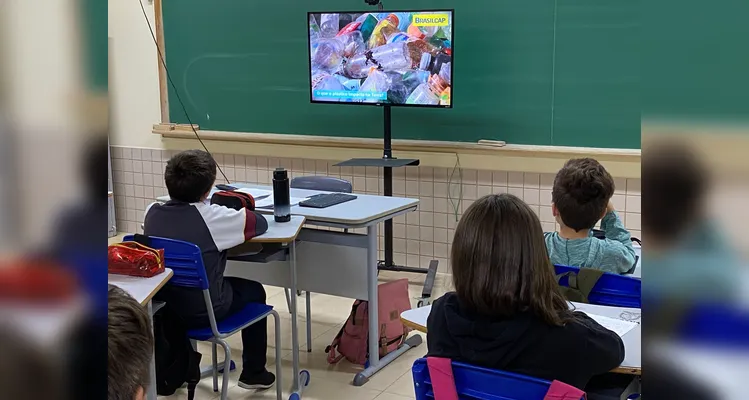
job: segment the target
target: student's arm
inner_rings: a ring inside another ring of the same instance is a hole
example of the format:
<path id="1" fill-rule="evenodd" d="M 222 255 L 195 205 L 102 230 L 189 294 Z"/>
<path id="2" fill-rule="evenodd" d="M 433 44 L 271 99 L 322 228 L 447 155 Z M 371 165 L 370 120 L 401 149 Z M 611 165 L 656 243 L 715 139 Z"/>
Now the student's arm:
<path id="1" fill-rule="evenodd" d="M 605 234 L 604 242 L 606 247 L 605 256 L 601 268 L 604 270 L 617 273 L 623 273 L 628 271 L 634 266 L 636 254 L 629 231 L 625 227 L 618 214 L 610 203 L 607 214 L 601 220 L 601 228 Z"/>
<path id="2" fill-rule="evenodd" d="M 253 238 L 266 232 L 268 228 L 267 221 L 264 216 L 256 212 L 245 209 L 237 210 L 219 205 L 213 205 L 202 203 L 197 203 L 193 205 L 198 209 L 206 224 L 217 247 L 218 251 L 223 251 L 241 244 Z"/>
<path id="3" fill-rule="evenodd" d="M 586 341 L 586 346 L 585 353 L 580 355 L 587 365 L 594 374 L 602 374 L 610 371 L 615 368 L 619 367 L 624 359 L 625 354 L 624 343 L 618 334 L 605 328 L 599 324 L 582 312 L 575 312 L 574 316 L 576 320 L 583 328 Z"/>

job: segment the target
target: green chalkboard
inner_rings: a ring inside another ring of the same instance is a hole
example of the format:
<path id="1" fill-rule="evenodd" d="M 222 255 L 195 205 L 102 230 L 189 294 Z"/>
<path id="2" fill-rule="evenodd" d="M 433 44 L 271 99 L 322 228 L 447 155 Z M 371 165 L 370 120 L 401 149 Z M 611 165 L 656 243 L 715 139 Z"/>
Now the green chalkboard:
<path id="1" fill-rule="evenodd" d="M 92 0 L 85 0 L 81 3 L 80 14 L 80 19 L 82 22 L 82 44 L 84 59 L 84 74 L 87 78 L 87 85 L 89 89 L 98 92 L 106 92 L 108 88 L 108 45 L 107 26 L 108 4 L 102 1 Z"/>
<path id="2" fill-rule="evenodd" d="M 393 108 L 393 138 L 474 142 L 480 139 L 494 139 L 519 144 L 629 148 L 640 148 L 640 0 L 469 0 L 459 2 L 446 0 L 384 0 L 386 9 L 454 9 L 454 52 L 452 109 Z M 369 10 L 362 0 L 322 0 L 304 3 L 297 0 L 250 1 L 246 0 L 162 0 L 166 61 L 170 74 L 193 122 L 208 130 L 377 138 L 382 136 L 382 108 L 369 106 L 310 104 L 307 40 L 307 12 Z M 172 87 L 168 89 L 170 122 L 188 123 Z"/>

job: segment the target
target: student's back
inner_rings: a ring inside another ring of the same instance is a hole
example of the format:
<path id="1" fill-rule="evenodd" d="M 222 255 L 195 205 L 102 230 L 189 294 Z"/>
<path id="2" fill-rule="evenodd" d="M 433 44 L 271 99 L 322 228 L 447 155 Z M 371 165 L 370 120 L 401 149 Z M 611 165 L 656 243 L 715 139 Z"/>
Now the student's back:
<path id="1" fill-rule="evenodd" d="M 185 151 L 174 156 L 168 163 L 165 172 L 165 180 L 172 200 L 164 204 L 153 203 L 146 212 L 144 222 L 144 235 L 185 241 L 196 245 L 200 248 L 209 283 L 212 304 L 217 317 L 220 318 L 228 312 L 233 299 L 233 292 L 224 279 L 228 249 L 238 245 L 267 230 L 267 223 L 261 215 L 247 209 L 237 210 L 218 205 L 208 204 L 207 197 L 215 181 L 216 171 L 216 164 L 208 153 L 199 151 Z M 189 324 L 205 325 L 208 315 L 202 294 L 197 290 L 168 285 L 159 292 L 159 297 L 180 305 L 177 309 Z"/>
<path id="2" fill-rule="evenodd" d="M 243 217 L 236 215 L 240 212 L 222 206 L 206 204 L 202 202 L 192 203 L 170 201 L 164 204 L 155 204 L 148 210 L 144 223 L 144 235 L 153 236 L 185 241 L 196 245 L 200 248 L 209 283 L 212 303 L 217 315 L 224 315 L 232 301 L 232 292 L 223 279 L 227 261 L 227 246 L 222 240 L 225 231 L 218 231 L 224 224 L 212 229 L 208 227 L 222 220 L 233 220 L 240 224 Z M 207 313 L 204 300 L 201 293 L 196 293 L 198 289 L 188 289 L 172 286 L 167 286 L 160 291 L 159 296 L 180 304 L 179 308 L 185 318 L 206 321 Z M 243 242 L 244 238 L 238 238 L 228 248 Z M 235 227 L 234 231 L 242 230 L 241 225 Z"/>
<path id="3" fill-rule="evenodd" d="M 530 312 L 522 312 L 508 318 L 496 318 L 479 315 L 462 305 L 456 293 L 449 293 L 433 303 L 428 325 L 429 332 L 428 343 L 430 355 L 436 355 L 489 368 L 513 372 L 549 380 L 558 380 L 583 389 L 591 377 L 610 371 L 621 363 L 624 353 L 623 345 L 616 334 L 605 329 L 581 312 L 573 313 L 573 320 L 564 326 L 550 325 Z"/>
<path id="4" fill-rule="evenodd" d="M 515 196 L 505 194 L 487 196 L 476 201 L 461 219 L 456 230 L 451 257 L 455 292 L 447 294 L 434 303 L 427 323 L 429 355 L 444 357 L 477 365 L 552 380 L 556 379 L 583 389 L 592 376 L 605 373 L 618 366 L 624 358 L 623 343 L 617 334 L 604 328 L 582 313 L 570 311 L 554 279 L 553 269 L 545 250 L 540 222 L 531 209 Z"/>
<path id="5" fill-rule="evenodd" d="M 165 204 L 152 204 L 146 212 L 144 223 L 144 235 L 185 241 L 195 244 L 200 248 L 209 284 L 209 290 L 215 318 L 219 321 L 245 308 L 248 303 L 266 303 L 266 294 L 262 285 L 257 282 L 233 277 L 224 277 L 227 259 L 227 250 L 243 243 L 268 230 L 267 222 L 263 216 L 245 208 L 238 210 L 206 203 L 208 196 L 215 182 L 217 165 L 209 153 L 197 150 L 190 150 L 175 155 L 168 161 L 165 172 L 165 181 L 171 200 Z M 265 369 L 267 344 L 267 322 L 263 320 L 242 329 L 243 369 L 238 381 L 238 386 L 245 389 L 267 389 L 275 383 L 275 376 Z M 203 293 L 197 289 L 166 285 L 156 296 L 185 323 L 187 329 L 207 327 L 209 321 Z"/>
<path id="6" fill-rule="evenodd" d="M 545 234 L 546 247 L 553 264 L 597 269 L 620 274 L 628 271 L 635 265 L 635 251 L 631 241 L 631 237 L 614 208 L 610 200 L 614 193 L 615 188 L 613 179 L 601 164 L 590 158 L 569 160 L 557 174 L 554 181 L 552 192 L 552 212 L 560 227 L 559 232 L 550 232 Z M 607 239 L 601 240 L 592 236 L 592 229 L 599 220 Z"/>

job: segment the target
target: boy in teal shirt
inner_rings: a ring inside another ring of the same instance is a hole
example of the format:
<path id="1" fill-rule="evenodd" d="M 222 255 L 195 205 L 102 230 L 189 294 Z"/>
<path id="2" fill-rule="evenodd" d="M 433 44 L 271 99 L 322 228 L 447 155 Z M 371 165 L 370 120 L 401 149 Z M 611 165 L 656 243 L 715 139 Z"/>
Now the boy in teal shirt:
<path id="1" fill-rule="evenodd" d="M 560 226 L 559 232 L 545 233 L 547 250 L 553 264 L 598 269 L 603 271 L 621 274 L 630 270 L 635 265 L 635 250 L 631 241 L 631 236 L 624 226 L 611 201 L 615 188 L 613 178 L 598 161 L 590 158 L 570 159 L 555 177 L 552 193 L 552 212 Z M 606 238 L 602 240 L 592 236 L 592 230 L 599 219 Z"/>

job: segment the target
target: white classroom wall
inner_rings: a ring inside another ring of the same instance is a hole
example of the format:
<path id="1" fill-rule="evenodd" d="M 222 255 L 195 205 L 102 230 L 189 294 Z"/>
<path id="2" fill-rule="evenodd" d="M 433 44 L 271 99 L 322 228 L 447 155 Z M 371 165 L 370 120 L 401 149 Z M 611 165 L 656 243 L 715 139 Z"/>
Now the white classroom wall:
<path id="1" fill-rule="evenodd" d="M 110 68 L 110 84 L 109 88 L 112 116 L 112 131 L 110 135 L 110 144 L 117 146 L 163 148 L 160 135 L 151 134 L 152 124 L 160 122 L 160 109 L 157 50 L 140 7 L 136 1 L 109 0 L 109 30 L 111 59 Z M 147 0 L 142 0 L 152 26 L 155 30 L 153 18 L 153 5 Z"/>

